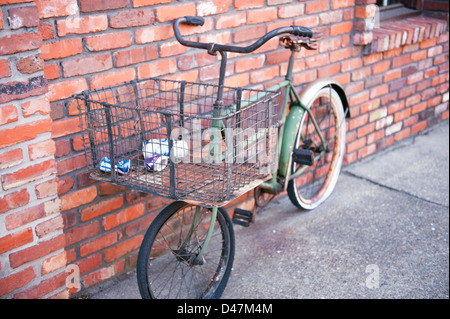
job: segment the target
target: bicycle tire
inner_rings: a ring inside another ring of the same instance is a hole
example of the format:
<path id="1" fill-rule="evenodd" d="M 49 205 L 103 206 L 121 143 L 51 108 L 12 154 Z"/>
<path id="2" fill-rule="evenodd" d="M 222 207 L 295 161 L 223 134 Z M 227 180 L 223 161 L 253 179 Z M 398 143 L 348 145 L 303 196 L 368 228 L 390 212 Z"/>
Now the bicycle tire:
<path id="1" fill-rule="evenodd" d="M 224 208 L 218 208 L 216 223 L 213 235 L 202 257 L 202 265 L 193 263 L 192 258 L 200 250 L 207 232 L 212 209 L 200 208 L 200 218 L 191 236 L 191 240 L 186 245 L 184 236 L 189 232 L 196 206 L 179 201 L 171 204 L 162 210 L 149 227 L 145 235 L 139 252 L 137 264 L 137 280 L 142 299 L 217 299 L 222 295 L 230 275 L 234 257 L 235 248 L 234 231 L 230 218 Z"/>
<path id="2" fill-rule="evenodd" d="M 330 196 L 336 185 L 341 168 L 345 149 L 345 140 L 346 130 L 345 126 L 344 105 L 338 92 L 330 85 L 323 87 L 316 92 L 306 107 L 310 109 L 320 128 L 325 140 L 330 140 L 330 146 L 327 151 L 322 150 L 320 157 L 310 166 L 306 168 L 292 161 L 291 174 L 293 174 L 299 169 L 305 169 L 304 173 L 290 181 L 287 188 L 289 198 L 294 205 L 302 209 L 309 210 L 316 208 Z M 306 110 L 303 116 L 296 136 L 294 148 L 314 149 L 313 154 L 317 157 L 320 150 L 320 138 L 308 113 Z"/>

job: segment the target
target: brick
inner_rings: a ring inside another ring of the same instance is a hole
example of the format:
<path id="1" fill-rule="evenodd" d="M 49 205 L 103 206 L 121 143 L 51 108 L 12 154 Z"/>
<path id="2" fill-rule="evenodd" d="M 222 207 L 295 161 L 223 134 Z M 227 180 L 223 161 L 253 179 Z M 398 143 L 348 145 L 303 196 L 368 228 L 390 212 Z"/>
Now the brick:
<path id="1" fill-rule="evenodd" d="M 334 24 L 330 27 L 330 36 L 335 36 L 340 35 L 351 32 L 353 27 L 353 23 L 351 22 L 342 22 L 344 23 Z"/>
<path id="2" fill-rule="evenodd" d="M 209 55 L 206 51 L 187 56 L 182 56 L 178 58 L 178 69 L 182 71 L 189 70 L 191 69 L 209 65 L 214 64 L 216 60 L 215 56 Z"/>
<path id="3" fill-rule="evenodd" d="M 33 241 L 33 232 L 32 228 L 27 228 L 27 229 L 11 234 L 5 236 L 0 238 L 0 254 L 2 254 L 6 252 L 27 244 Z"/>
<path id="4" fill-rule="evenodd" d="M 9 61 L 7 59 L 3 59 L 1 60 L 0 61 L 0 79 L 3 78 L 10 77 L 11 75 L 11 69 Z"/>
<path id="5" fill-rule="evenodd" d="M 23 103 L 21 107 L 22 107 L 22 113 L 24 117 L 28 117 L 38 113 L 42 115 L 46 115 L 50 113 L 50 105 L 48 99 L 44 95 L 44 97 L 36 99 Z"/>
<path id="6" fill-rule="evenodd" d="M 263 8 L 265 9 L 253 10 L 249 11 L 247 14 L 247 23 L 250 24 L 255 24 L 264 23 L 276 20 L 277 16 L 277 9 L 275 8 Z"/>
<path id="7" fill-rule="evenodd" d="M 49 140 L 45 140 L 37 143 L 31 144 L 28 146 L 28 150 L 31 162 L 32 161 L 36 159 L 37 159 L 55 155 L 55 142 L 51 139 Z"/>
<path id="8" fill-rule="evenodd" d="M 133 6 L 134 7 L 139 7 L 155 5 L 160 4 L 170 3 L 174 0 L 132 0 Z"/>
<path id="9" fill-rule="evenodd" d="M 35 0 L 36 6 L 38 7 L 40 19 L 44 19 L 54 17 L 60 17 L 64 16 L 75 15 L 79 13 L 78 7 L 77 0 Z"/>
<path id="10" fill-rule="evenodd" d="M 14 122 L 18 120 L 18 112 L 16 106 L 12 105 L 7 105 L 5 106 L 1 106 L 0 109 L 0 125 L 3 125 L 9 123 Z"/>
<path id="11" fill-rule="evenodd" d="M 384 73 L 390 69 L 390 62 L 388 59 L 387 61 L 383 61 L 375 64 L 372 66 L 372 74 L 374 75 Z"/>
<path id="12" fill-rule="evenodd" d="M 148 25 L 154 23 L 154 14 L 152 9 L 145 9 L 141 10 L 123 11 L 118 14 L 110 19 L 110 26 L 113 28 L 126 28 L 140 26 Z"/>
<path id="13" fill-rule="evenodd" d="M 204 16 L 215 15 L 225 13 L 228 11 L 231 6 L 232 1 L 230 0 L 207 0 L 209 1 L 204 1 L 197 3 L 196 9 L 198 17 L 199 16 Z"/>
<path id="14" fill-rule="evenodd" d="M 427 128 L 427 122 L 425 121 L 421 121 L 423 122 L 420 122 L 412 126 L 411 131 L 412 134 L 415 134 Z"/>
<path id="15" fill-rule="evenodd" d="M 96 183 L 96 180 L 90 178 L 90 172 L 86 170 L 77 174 L 77 187 L 80 188 Z"/>
<path id="16" fill-rule="evenodd" d="M 40 35 L 43 41 L 44 40 L 54 39 L 53 24 L 48 22 L 47 22 L 43 22 L 39 24 L 38 29 Z"/>
<path id="17" fill-rule="evenodd" d="M 57 195 L 57 191 L 58 183 L 56 179 L 54 179 L 36 185 L 35 187 L 35 191 L 37 199 L 41 199 L 52 196 Z"/>
<path id="18" fill-rule="evenodd" d="M 73 171 L 77 170 L 86 166 L 86 159 L 84 154 L 79 154 L 81 155 L 72 156 L 67 158 L 63 160 L 59 160 L 57 166 L 57 175 L 60 176 L 67 174 Z"/>
<path id="19" fill-rule="evenodd" d="M 50 219 L 44 221 L 40 223 L 35 226 L 35 232 L 38 237 L 41 238 L 51 233 L 56 231 L 61 230 L 64 228 L 64 224 L 63 219 L 61 215 L 58 215 Z"/>
<path id="20" fill-rule="evenodd" d="M 394 135 L 394 139 L 396 142 L 408 137 L 409 137 L 410 133 L 410 128 L 405 128 L 407 129 L 404 129 Z"/>
<path id="21" fill-rule="evenodd" d="M 41 95 L 47 93 L 48 89 L 47 83 L 43 76 L 37 76 L 21 82 L 16 81 L 0 84 L 0 104 L 1 104 L 16 100 L 24 99 L 31 96 L 36 96 Z"/>
<path id="22" fill-rule="evenodd" d="M 179 81 L 194 82 L 198 82 L 198 78 L 199 72 L 198 70 L 190 70 L 192 71 L 188 71 L 181 73 L 174 74 L 166 77 L 168 80 Z"/>
<path id="23" fill-rule="evenodd" d="M 61 210 L 64 211 L 77 207 L 78 207 L 91 202 L 96 198 L 97 194 L 97 190 L 96 186 L 92 186 L 87 188 L 82 189 L 72 192 L 61 197 Z"/>
<path id="24" fill-rule="evenodd" d="M 25 189 L 21 189 L 23 190 L 13 192 L 8 194 L 1 197 L 0 198 L 0 214 L 16 208 L 21 207 L 27 204 L 28 204 L 30 197 L 28 191 Z"/>
<path id="25" fill-rule="evenodd" d="M 101 281 L 103 281 L 107 280 L 123 271 L 125 266 L 125 260 L 122 260 L 110 266 L 102 268 L 82 277 L 83 283 L 86 285 L 90 286 L 95 284 Z"/>
<path id="26" fill-rule="evenodd" d="M 141 79 L 151 77 L 155 77 L 172 73 L 175 73 L 177 70 L 177 64 L 175 59 L 171 59 L 167 60 L 162 60 L 144 65 L 138 67 L 138 75 L 139 79 Z"/>
<path id="27" fill-rule="evenodd" d="M 358 127 L 357 133 L 357 137 L 360 138 L 367 135 L 372 132 L 374 131 L 375 127 L 375 123 L 370 123 L 370 124 L 363 126 L 359 128 Z"/>
<path id="28" fill-rule="evenodd" d="M 409 64 L 410 64 L 411 60 L 411 56 L 409 53 L 408 55 L 404 55 L 393 59 L 392 62 L 392 68 L 395 68 Z"/>
<path id="29" fill-rule="evenodd" d="M 66 61 L 62 63 L 62 66 L 64 77 L 72 77 L 105 71 L 111 69 L 113 66 L 112 58 L 110 54 L 104 54 L 100 55 L 85 57 L 73 60 Z"/>
<path id="30" fill-rule="evenodd" d="M 304 11 L 304 4 L 296 4 L 294 5 L 282 6 L 278 8 L 278 17 L 282 19 L 289 18 L 297 17 L 303 15 Z"/>
<path id="31" fill-rule="evenodd" d="M 121 241 L 123 236 L 121 231 L 117 229 L 117 231 L 112 232 L 97 238 L 88 242 L 87 243 L 80 246 L 80 256 L 84 257 L 96 252 L 100 250 L 113 245 Z"/>
<path id="32" fill-rule="evenodd" d="M 42 262 L 42 274 L 47 274 L 64 267 L 69 264 L 73 263 L 76 259 L 76 254 L 74 249 L 69 249 L 71 250 L 64 251 L 60 253 L 50 257 L 46 259 Z"/>
<path id="33" fill-rule="evenodd" d="M 378 120 L 387 116 L 387 109 L 386 107 L 382 107 L 370 112 L 369 117 L 369 122 L 375 122 Z"/>
<path id="34" fill-rule="evenodd" d="M 130 1 L 128 0 L 110 0 L 104 1 L 80 0 L 80 6 L 81 12 L 90 12 L 108 10 L 112 10 L 117 9 L 124 8 L 128 6 Z"/>
<path id="35" fill-rule="evenodd" d="M 61 178 L 60 176 L 58 179 L 58 195 L 62 195 L 65 194 L 71 190 L 74 185 L 74 181 L 72 177 L 69 176 Z"/>
<path id="36" fill-rule="evenodd" d="M 152 214 L 150 215 L 145 217 L 134 222 L 128 224 L 125 228 L 125 235 L 129 237 L 144 233 L 148 228 L 152 222 L 155 218 L 157 214 Z"/>
<path id="37" fill-rule="evenodd" d="M 139 248 L 143 239 L 142 235 L 125 241 L 115 246 L 104 251 L 104 254 L 105 262 L 111 262 L 135 250 Z"/>
<path id="38" fill-rule="evenodd" d="M 83 34 L 97 32 L 106 30 L 108 26 L 108 19 L 106 15 L 99 15 L 95 16 L 87 16 L 83 17 L 67 18 L 62 20 L 58 20 L 56 24 L 57 28 L 57 32 L 60 37 L 63 37 L 69 34 Z"/>
<path id="39" fill-rule="evenodd" d="M 362 127 L 364 125 L 368 123 L 368 118 L 369 118 L 368 114 L 363 114 L 363 115 L 350 119 L 349 124 L 349 130 L 353 130 L 356 128 Z"/>
<path id="40" fill-rule="evenodd" d="M 115 214 L 104 217 L 102 223 L 104 229 L 109 230 L 123 224 L 135 219 L 143 215 L 145 209 L 143 204 L 140 203 L 133 206 L 126 208 Z"/>
<path id="41" fill-rule="evenodd" d="M 91 205 L 85 208 L 80 211 L 80 217 L 83 222 L 94 218 L 111 212 L 114 210 L 118 209 L 123 206 L 124 201 L 122 196 L 116 196 Z"/>
<path id="42" fill-rule="evenodd" d="M 236 30 L 234 34 L 233 35 L 233 41 L 236 43 L 245 42 L 251 40 L 258 39 L 264 35 L 265 35 L 265 26 L 251 26 L 253 27 L 248 27 L 241 29 Z"/>
<path id="43" fill-rule="evenodd" d="M 347 144 L 347 153 L 351 153 L 364 147 L 365 145 L 366 147 L 366 137 L 362 137 L 353 142 Z"/>
<path id="44" fill-rule="evenodd" d="M 12 292 L 15 290 L 20 288 L 24 286 L 28 283 L 32 281 L 36 276 L 33 267 L 28 267 L 28 268 L 12 274 L 4 278 L 0 279 L 0 296 L 2 296 Z"/>
<path id="45" fill-rule="evenodd" d="M 154 60 L 158 58 L 158 50 L 157 46 L 144 46 L 146 47 L 137 48 L 123 51 L 115 52 L 114 56 L 116 63 L 116 67 L 126 66 L 143 62 L 148 61 Z"/>
<path id="46" fill-rule="evenodd" d="M 2 175 L 1 179 L 4 190 L 8 190 L 14 188 L 19 187 L 34 181 L 50 176 L 56 172 L 55 161 L 52 159 L 47 161 L 29 166 L 11 173 Z"/>
<path id="47" fill-rule="evenodd" d="M 33 55 L 20 59 L 17 63 L 17 68 L 20 73 L 25 74 L 31 74 L 43 70 L 44 62 L 41 56 L 39 55 Z"/>
<path id="48" fill-rule="evenodd" d="M 156 25 L 158 26 L 153 26 L 146 28 L 136 30 L 135 40 L 137 44 L 142 44 L 151 43 L 155 42 L 169 39 L 174 37 L 174 33 L 173 29 L 171 25 L 160 25 L 162 26 Z"/>
<path id="49" fill-rule="evenodd" d="M 73 94 L 79 93 L 83 91 L 88 89 L 87 83 L 85 78 L 76 79 L 55 83 L 49 84 L 49 92 L 48 97 L 50 102 L 52 102 L 72 97 Z"/>
<path id="50" fill-rule="evenodd" d="M 118 193 L 119 192 L 127 189 L 127 188 L 120 186 L 108 183 L 100 183 L 99 188 L 99 194 L 102 196 L 106 196 Z"/>
<path id="51" fill-rule="evenodd" d="M 362 66 L 362 61 L 360 57 L 356 57 L 358 58 L 348 59 L 341 62 L 341 70 L 342 72 L 346 72 L 358 69 Z"/>
<path id="52" fill-rule="evenodd" d="M 37 299 L 41 298 L 50 293 L 60 288 L 65 286 L 65 281 L 68 275 L 64 272 L 60 273 L 42 281 L 38 284 L 22 292 L 15 294 L 14 297 L 16 299 Z"/>
<path id="53" fill-rule="evenodd" d="M 161 22 L 171 21 L 177 18 L 185 16 L 196 16 L 196 7 L 194 3 L 185 3 L 183 4 L 172 5 L 166 6 L 159 6 L 155 9 L 156 13 L 156 21 Z"/>
<path id="54" fill-rule="evenodd" d="M 137 203 L 142 201 L 150 197 L 151 196 L 150 194 L 135 190 L 132 190 L 127 193 L 126 192 L 125 198 L 127 202 L 129 205 Z"/>
<path id="55" fill-rule="evenodd" d="M 321 12 L 325 12 L 329 10 L 329 1 L 327 0 L 320 0 L 318 1 L 307 2 L 306 4 L 305 11 L 305 14 L 313 14 Z"/>
<path id="56" fill-rule="evenodd" d="M 265 0 L 235 0 L 234 3 L 234 8 L 237 10 L 243 10 L 259 8 L 264 6 L 265 2 Z"/>
<path id="57" fill-rule="evenodd" d="M 382 84 L 382 85 L 372 88 L 370 92 L 370 98 L 372 99 L 386 94 L 389 92 L 389 88 L 386 84 Z"/>
<path id="58" fill-rule="evenodd" d="M 247 57 L 236 61 L 235 64 L 235 72 L 237 73 L 246 72 L 250 70 L 253 70 L 262 68 L 264 64 L 265 60 L 265 56 L 263 55 L 259 55 L 257 56 Z M 279 64 L 277 63 L 267 63 L 270 64 Z"/>
<path id="59" fill-rule="evenodd" d="M 33 27 L 37 27 L 39 23 L 39 15 L 37 7 L 33 6 L 28 6 L 24 7 L 17 7 L 9 9 L 9 17 L 8 19 L 10 24 L 10 28 L 13 30 L 25 27 L 29 28 Z"/>
<path id="60" fill-rule="evenodd" d="M 44 74 L 45 77 L 47 81 L 49 81 L 57 79 L 60 77 L 58 64 L 45 64 L 43 68 Z"/>
<path id="61" fill-rule="evenodd" d="M 108 50 L 127 47 L 131 45 L 131 34 L 128 32 L 122 32 L 118 33 L 106 34 L 85 38 L 86 45 L 89 51 L 97 52 L 98 51 Z"/>
<path id="62" fill-rule="evenodd" d="M 355 4 L 355 0 L 332 0 L 331 3 L 331 8 L 334 10 L 344 8 L 353 7 Z"/>
<path id="63" fill-rule="evenodd" d="M 392 70 L 385 72 L 383 79 L 383 81 L 384 83 L 393 81 L 399 79 L 401 76 L 401 70 L 397 69 L 396 70 Z"/>
<path id="64" fill-rule="evenodd" d="M 46 215 L 44 208 L 44 203 L 38 205 L 24 209 L 9 215 L 5 217 L 6 229 L 11 230 L 22 226 L 32 222 L 38 219 L 45 217 Z"/>
<path id="65" fill-rule="evenodd" d="M 79 118 L 77 117 L 69 117 L 71 118 L 66 118 L 58 121 L 54 121 L 52 127 L 52 138 L 57 138 L 73 134 L 80 132 L 79 122 Z"/>
<path id="66" fill-rule="evenodd" d="M 65 233 L 66 245 L 69 246 L 79 242 L 90 237 L 97 235 L 100 229 L 100 224 L 96 221 L 83 225 L 70 230 Z"/>
<path id="67" fill-rule="evenodd" d="M 93 76 L 91 83 L 91 88 L 94 89 L 111 86 L 125 82 L 134 80 L 136 78 L 135 69 L 124 69 L 117 71 Z"/>
<path id="68" fill-rule="evenodd" d="M 76 38 L 74 39 L 69 39 L 47 43 L 43 44 L 41 48 L 41 54 L 45 61 L 55 59 L 59 59 L 83 53 L 83 48 L 81 39 Z"/>
<path id="69" fill-rule="evenodd" d="M 387 127 L 386 128 L 385 132 L 386 136 L 388 136 L 398 132 L 402 129 L 402 122 L 398 122 L 394 124 Z"/>
<path id="70" fill-rule="evenodd" d="M 19 34 L 8 34 L 0 38 L 0 55 L 7 55 L 27 51 L 34 50 L 40 48 L 42 44 L 42 40 L 38 32 L 24 32 Z"/>
<path id="71" fill-rule="evenodd" d="M 421 81 L 423 80 L 424 73 L 422 71 L 408 76 L 407 79 L 407 85 L 411 85 Z"/>
<path id="72" fill-rule="evenodd" d="M 0 135 L 2 136 L 2 140 L 0 142 L 0 149 L 26 141 L 32 140 L 39 134 L 49 132 L 51 131 L 51 119 L 43 119 L 32 122 L 20 125 L 7 129 L 0 130 Z"/>
<path id="73" fill-rule="evenodd" d="M 22 149 L 18 148 L 20 149 L 14 149 L 6 152 L 2 154 L 0 154 L 0 169 L 3 169 L 15 166 L 23 162 L 23 156 Z"/>
<path id="74" fill-rule="evenodd" d="M 216 29 L 218 30 L 222 29 L 226 29 L 238 27 L 244 25 L 246 22 L 246 15 L 243 11 L 238 13 L 218 16 L 216 19 Z"/>

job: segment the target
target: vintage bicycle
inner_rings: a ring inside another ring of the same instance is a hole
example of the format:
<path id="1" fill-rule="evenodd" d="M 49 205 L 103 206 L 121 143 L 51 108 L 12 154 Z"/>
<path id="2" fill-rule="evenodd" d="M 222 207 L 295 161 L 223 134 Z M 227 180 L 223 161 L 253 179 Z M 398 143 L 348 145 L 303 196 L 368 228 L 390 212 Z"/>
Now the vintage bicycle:
<path id="1" fill-rule="evenodd" d="M 341 167 L 345 150 L 345 118 L 349 116 L 349 107 L 344 90 L 335 80 L 319 79 L 307 85 L 299 95 L 295 89 L 292 78 L 295 55 L 301 48 L 316 49 L 319 36 L 307 27 L 297 26 L 277 28 L 247 47 L 188 41 L 180 33 L 179 24 L 201 26 L 205 21 L 199 17 L 182 17 L 173 22 L 176 39 L 183 45 L 206 50 L 211 55 L 220 54 L 221 60 L 218 84 L 196 83 L 159 78 L 150 78 L 101 89 L 82 92 L 74 97 L 78 103 L 88 166 L 91 178 L 175 200 L 157 215 L 146 232 L 139 251 L 137 266 L 137 279 L 142 298 L 218 298 L 222 295 L 230 275 L 235 253 L 234 223 L 247 226 L 254 221 L 256 209 L 264 207 L 275 195 L 285 191 L 294 205 L 305 210 L 313 209 L 327 199 L 335 187 Z M 285 80 L 267 89 L 238 88 L 225 86 L 227 53 L 251 53 L 278 35 L 282 46 L 291 51 Z M 224 206 L 254 188 L 255 208 L 251 211 L 236 208 L 231 219 Z"/>

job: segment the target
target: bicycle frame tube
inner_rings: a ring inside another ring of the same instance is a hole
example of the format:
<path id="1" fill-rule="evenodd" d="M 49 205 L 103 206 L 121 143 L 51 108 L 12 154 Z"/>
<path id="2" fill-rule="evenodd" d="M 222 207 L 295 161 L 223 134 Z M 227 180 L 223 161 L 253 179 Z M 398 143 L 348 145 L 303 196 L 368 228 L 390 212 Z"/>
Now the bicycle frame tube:
<path id="1" fill-rule="evenodd" d="M 197 257 L 199 260 L 204 252 L 204 251 L 208 245 L 210 240 L 211 239 L 215 224 L 216 221 L 218 208 L 217 207 L 213 207 L 212 210 L 211 219 L 207 234 L 203 245 Z"/>
<path id="2" fill-rule="evenodd" d="M 199 261 L 200 260 L 204 251 L 208 245 L 212 235 L 217 217 L 217 214 L 218 208 L 213 206 L 212 211 L 210 223 L 206 237 L 200 251 L 196 257 Z M 198 225 L 199 219 L 201 212 L 202 207 L 200 206 L 196 206 L 196 209 L 193 222 L 191 224 L 190 229 L 182 245 L 182 247 L 186 246 L 191 240 L 192 235 L 195 229 Z"/>

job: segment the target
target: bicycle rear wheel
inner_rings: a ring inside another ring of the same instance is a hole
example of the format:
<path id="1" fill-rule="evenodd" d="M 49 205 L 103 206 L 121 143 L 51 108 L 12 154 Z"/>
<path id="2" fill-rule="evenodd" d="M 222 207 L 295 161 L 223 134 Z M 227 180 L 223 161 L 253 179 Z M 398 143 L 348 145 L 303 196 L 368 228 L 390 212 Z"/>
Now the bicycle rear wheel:
<path id="1" fill-rule="evenodd" d="M 289 198 L 294 205 L 300 208 L 308 210 L 316 208 L 318 206 L 330 196 L 334 189 L 340 172 L 345 151 L 345 137 L 346 133 L 343 103 L 339 94 L 331 85 L 319 89 L 306 107 L 310 110 L 320 129 L 320 134 L 317 130 L 309 113 L 305 111 L 296 138 L 294 148 L 311 150 L 313 152 L 314 160 L 313 164 L 309 166 L 292 162 L 291 175 L 301 170 L 304 172 L 289 182 L 287 190 Z M 320 138 L 321 133 L 325 142 Z"/>
<path id="2" fill-rule="evenodd" d="M 212 209 L 208 209 L 183 202 L 174 202 L 165 208 L 152 223 L 147 232 L 140 248 L 137 265 L 137 276 L 139 288 L 142 298 L 147 299 L 204 299 L 219 298 L 223 291 L 229 278 L 234 257 L 234 231 L 229 217 L 225 209 L 218 208 L 213 234 L 201 258 L 197 258 L 198 254 L 203 246 L 210 225 Z"/>

